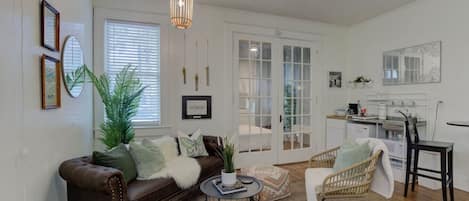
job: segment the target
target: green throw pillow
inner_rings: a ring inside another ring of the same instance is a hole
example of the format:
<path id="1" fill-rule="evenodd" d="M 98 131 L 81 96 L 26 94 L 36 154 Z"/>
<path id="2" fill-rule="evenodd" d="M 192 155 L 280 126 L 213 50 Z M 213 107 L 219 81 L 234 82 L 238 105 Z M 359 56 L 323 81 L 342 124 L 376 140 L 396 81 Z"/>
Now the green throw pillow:
<path id="1" fill-rule="evenodd" d="M 209 155 L 205 147 L 205 145 L 203 141 L 203 137 L 200 130 L 198 130 L 191 135 L 193 136 L 189 136 L 182 133 L 179 134 L 178 138 L 180 151 L 182 156 L 190 157 L 207 156 Z"/>
<path id="2" fill-rule="evenodd" d="M 134 161 L 132 157 L 129 153 L 125 145 L 121 144 L 106 152 L 99 152 L 97 151 L 93 152 L 93 158 L 94 164 L 107 167 L 111 167 L 119 170 L 123 172 L 124 178 L 127 183 L 137 177 L 137 172 Z"/>
<path id="3" fill-rule="evenodd" d="M 137 167 L 138 179 L 143 180 L 148 179 L 154 174 L 158 172 L 165 167 L 165 163 L 163 154 L 159 148 L 155 146 L 148 146 L 148 144 L 152 142 L 147 142 L 144 140 L 141 145 L 136 143 L 130 143 L 130 152 L 134 159 Z"/>
<path id="4" fill-rule="evenodd" d="M 355 142 L 348 141 L 342 145 L 338 151 L 338 152 L 333 169 L 336 172 L 349 167 L 356 163 L 364 161 L 370 157 L 370 154 L 371 150 L 368 144 L 368 143 L 359 144 Z"/>

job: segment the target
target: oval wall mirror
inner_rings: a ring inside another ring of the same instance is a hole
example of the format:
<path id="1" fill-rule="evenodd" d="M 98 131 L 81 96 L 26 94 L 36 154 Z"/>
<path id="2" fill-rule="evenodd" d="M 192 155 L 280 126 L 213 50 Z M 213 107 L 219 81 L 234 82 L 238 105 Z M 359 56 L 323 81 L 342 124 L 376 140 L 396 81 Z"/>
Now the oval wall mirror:
<path id="1" fill-rule="evenodd" d="M 84 56 L 83 51 L 79 42 L 75 36 L 68 36 L 65 41 L 62 53 L 62 71 L 63 75 L 64 85 L 70 96 L 74 98 L 78 97 L 81 93 L 83 89 L 85 80 L 84 61 Z"/>

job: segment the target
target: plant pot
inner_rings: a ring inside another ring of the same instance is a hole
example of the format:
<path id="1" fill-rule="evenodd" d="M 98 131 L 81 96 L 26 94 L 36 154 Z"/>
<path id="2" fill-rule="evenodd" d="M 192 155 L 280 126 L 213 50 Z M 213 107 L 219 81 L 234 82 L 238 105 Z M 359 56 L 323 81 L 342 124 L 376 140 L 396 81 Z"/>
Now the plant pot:
<path id="1" fill-rule="evenodd" d="M 127 150 L 129 151 L 130 149 L 130 144 L 124 144 Z"/>
<path id="2" fill-rule="evenodd" d="M 222 184 L 226 186 L 233 186 L 236 182 L 237 181 L 236 172 L 230 173 L 225 173 L 225 172 L 223 169 L 221 172 L 221 176 Z"/>

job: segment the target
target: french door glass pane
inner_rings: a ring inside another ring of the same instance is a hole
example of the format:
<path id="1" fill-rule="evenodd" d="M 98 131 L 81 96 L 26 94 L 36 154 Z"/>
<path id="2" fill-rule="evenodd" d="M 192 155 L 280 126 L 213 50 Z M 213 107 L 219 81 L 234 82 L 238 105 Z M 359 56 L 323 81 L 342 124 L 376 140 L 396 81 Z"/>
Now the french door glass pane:
<path id="1" fill-rule="evenodd" d="M 310 65 L 308 65 L 304 64 L 303 67 L 303 80 L 310 80 L 310 76 L 311 76 L 310 72 L 311 68 L 310 70 Z"/>
<path id="2" fill-rule="evenodd" d="M 307 81 L 303 82 L 303 97 L 306 98 L 310 98 L 311 96 L 311 82 Z"/>
<path id="3" fill-rule="evenodd" d="M 239 112 L 240 116 L 239 123 L 239 152 L 246 153 L 251 152 L 271 151 L 272 127 L 272 65 L 271 60 L 272 56 L 271 43 L 259 41 L 245 40 L 239 40 L 239 55 L 238 59 L 239 63 Z"/>
<path id="4" fill-rule="evenodd" d="M 294 54 L 293 56 L 294 58 L 294 62 L 297 63 L 301 63 L 301 49 L 303 48 L 299 47 L 294 47 L 293 50 Z"/>
<path id="5" fill-rule="evenodd" d="M 251 41 L 250 49 L 249 49 L 251 57 L 252 58 L 258 60 L 260 59 L 260 42 L 255 41 Z"/>
<path id="6" fill-rule="evenodd" d="M 291 63 L 285 63 L 284 66 L 284 77 L 285 81 L 289 81 L 293 80 L 293 71 Z"/>
<path id="7" fill-rule="evenodd" d="M 283 149 L 286 150 L 290 150 L 292 146 L 292 142 L 291 135 L 289 134 L 285 134 L 283 138 Z"/>
<path id="8" fill-rule="evenodd" d="M 292 51 L 290 46 L 284 46 L 283 53 L 284 51 L 284 62 L 292 62 Z"/>
<path id="9" fill-rule="evenodd" d="M 240 40 L 239 43 L 239 58 L 242 58 L 247 59 L 249 56 L 249 41 L 245 40 Z"/>
<path id="10" fill-rule="evenodd" d="M 266 61 L 262 62 L 262 78 L 265 79 L 270 79 L 271 77 L 271 62 L 269 61 Z"/>
<path id="11" fill-rule="evenodd" d="M 301 80 L 301 64 L 294 64 L 294 74 L 293 72 L 294 76 L 294 80 Z"/>
<path id="12" fill-rule="evenodd" d="M 311 68 L 310 64 L 311 60 L 311 49 L 297 46 L 283 46 L 284 68 L 284 82 L 284 102 L 283 113 L 285 117 L 283 122 L 284 126 L 283 133 L 284 131 L 284 141 L 283 146 L 284 150 L 292 150 L 311 147 L 311 116 L 312 112 L 311 89 Z"/>
<path id="13" fill-rule="evenodd" d="M 239 77 L 242 78 L 249 78 L 251 74 L 250 71 L 250 67 L 251 69 L 249 62 L 249 60 L 239 60 Z"/>
<path id="14" fill-rule="evenodd" d="M 269 43 L 263 43 L 262 46 L 262 59 L 265 60 L 271 60 L 271 44 Z"/>
<path id="15" fill-rule="evenodd" d="M 310 62 L 310 57 L 311 53 L 310 52 L 310 48 L 303 48 L 303 63 L 305 64 L 309 64 Z"/>
<path id="16" fill-rule="evenodd" d="M 304 133 L 303 136 L 303 148 L 307 148 L 311 147 L 311 134 L 309 133 Z"/>

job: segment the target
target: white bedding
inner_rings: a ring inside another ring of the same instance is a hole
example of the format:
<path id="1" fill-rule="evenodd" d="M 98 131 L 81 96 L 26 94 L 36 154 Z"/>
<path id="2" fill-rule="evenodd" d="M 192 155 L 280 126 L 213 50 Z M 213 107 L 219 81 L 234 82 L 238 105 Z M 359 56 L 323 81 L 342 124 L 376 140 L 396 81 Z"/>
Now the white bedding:
<path id="1" fill-rule="evenodd" d="M 251 126 L 246 124 L 242 124 L 240 125 L 239 126 L 239 134 L 242 135 L 259 135 L 263 134 L 264 135 L 268 135 L 272 134 L 272 130 L 256 126 Z"/>
<path id="2" fill-rule="evenodd" d="M 239 126 L 239 142 L 240 148 L 239 146 L 240 151 L 259 150 L 271 149 L 271 139 L 272 131 L 273 130 L 260 127 L 247 125 L 243 124 Z"/>

